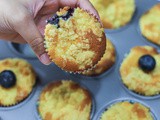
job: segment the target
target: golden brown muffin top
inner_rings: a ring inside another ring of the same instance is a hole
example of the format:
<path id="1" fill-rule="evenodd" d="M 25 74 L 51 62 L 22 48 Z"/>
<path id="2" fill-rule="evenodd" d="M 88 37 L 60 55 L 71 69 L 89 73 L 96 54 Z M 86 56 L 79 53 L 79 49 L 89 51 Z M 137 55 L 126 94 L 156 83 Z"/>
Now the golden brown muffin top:
<path id="1" fill-rule="evenodd" d="M 39 99 L 39 103 L 38 110 L 43 120 L 84 120 L 90 120 L 91 104 L 92 102 L 91 97 L 88 91 L 85 89 L 79 86 L 78 84 L 71 81 L 62 80 L 54 83 L 52 83 L 46 86 L 44 90 L 42 92 Z"/>
<path id="2" fill-rule="evenodd" d="M 135 10 L 135 4 L 134 0 L 90 0 L 91 2 L 97 10 L 99 13 L 101 19 L 104 26 L 104 28 L 113 29 L 115 29 L 125 25 L 131 20 Z"/>
<path id="3" fill-rule="evenodd" d="M 0 106 L 9 106 L 14 105 L 25 99 L 31 92 L 36 81 L 36 75 L 31 65 L 26 61 L 22 59 L 14 58 L 7 58 L 9 59 L 0 60 L 0 72 L 1 72 L 5 70 L 9 70 L 13 72 L 15 74 L 16 78 L 16 85 L 11 88 L 5 88 L 1 86 L 0 87 Z"/>
<path id="4" fill-rule="evenodd" d="M 148 39 L 146 40 L 148 40 L 156 44 L 160 45 L 160 28 L 159 30 L 160 26 L 160 4 L 157 4 L 154 6 L 148 11 L 140 18 L 140 27 L 142 35 Z"/>
<path id="5" fill-rule="evenodd" d="M 130 52 L 127 56 L 123 61 L 120 68 L 120 72 L 123 83 L 128 87 L 128 89 L 132 90 L 140 94 L 147 95 L 145 96 L 150 96 L 155 95 L 160 93 L 160 56 L 155 48 L 148 46 L 137 46 L 133 48 L 132 48 Z M 149 72 L 144 72 L 139 66 L 138 62 L 141 56 L 143 56 L 144 55 L 151 55 L 155 60 L 156 61 L 156 65 L 153 71 Z"/>
<path id="6" fill-rule="evenodd" d="M 131 103 L 127 101 L 123 102 L 120 102 L 113 105 L 105 111 L 102 115 L 101 120 L 118 120 L 119 118 L 123 120 L 153 120 L 153 118 L 149 109 L 150 108 L 148 108 L 144 106 L 139 103 Z"/>
<path id="7" fill-rule="evenodd" d="M 102 27 L 98 20 L 94 17 L 88 13 L 86 11 L 79 8 L 75 8 L 74 11 L 70 17 L 66 20 L 63 19 L 65 18 L 59 17 L 59 20 L 58 25 L 51 24 L 47 24 L 45 31 L 45 46 L 51 60 L 61 68 L 67 71 L 76 72 L 80 72 L 93 67 L 101 58 L 105 51 L 106 42 L 105 37 L 105 35 Z M 60 9 L 60 11 L 56 14 L 62 16 L 68 14 L 69 7 L 64 7 L 66 8 Z"/>

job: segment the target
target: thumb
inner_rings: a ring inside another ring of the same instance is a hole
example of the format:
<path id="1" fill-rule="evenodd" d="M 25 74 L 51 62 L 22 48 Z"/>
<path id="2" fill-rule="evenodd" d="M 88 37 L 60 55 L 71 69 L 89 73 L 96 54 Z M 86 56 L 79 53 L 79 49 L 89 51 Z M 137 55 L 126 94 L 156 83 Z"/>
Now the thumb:
<path id="1" fill-rule="evenodd" d="M 44 40 L 37 27 L 35 24 L 34 20 L 33 19 L 29 14 L 27 14 L 19 16 L 19 18 L 18 23 L 16 19 L 14 24 L 14 28 L 27 42 L 31 47 L 39 59 L 42 63 L 47 65 L 51 63 L 50 62 L 49 57 L 45 51 L 44 44 Z"/>

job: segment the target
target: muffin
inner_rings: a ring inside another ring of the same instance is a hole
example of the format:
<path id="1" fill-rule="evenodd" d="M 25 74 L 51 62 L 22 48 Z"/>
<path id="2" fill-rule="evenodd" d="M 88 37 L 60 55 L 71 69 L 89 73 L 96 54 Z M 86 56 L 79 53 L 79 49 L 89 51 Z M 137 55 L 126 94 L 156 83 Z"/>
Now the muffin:
<path id="1" fill-rule="evenodd" d="M 154 43 L 158 45 L 160 45 L 160 4 L 158 4 L 154 6 L 148 11 L 140 18 L 140 22 L 139 22 L 141 33 L 147 40 Z"/>
<path id="2" fill-rule="evenodd" d="M 0 60 L 0 106 L 12 106 L 19 103 L 29 96 L 32 91 L 34 84 L 35 86 L 36 79 L 36 75 L 31 65 L 26 61 L 22 59 L 12 58 L 7 58 L 9 59 Z"/>
<path id="3" fill-rule="evenodd" d="M 119 117 L 122 120 L 154 120 L 151 114 L 150 109 L 144 106 L 139 103 L 133 103 L 126 101 L 122 102 L 120 102 L 113 105 L 109 108 L 103 113 L 101 119 L 99 120 L 119 120 Z"/>
<path id="4" fill-rule="evenodd" d="M 79 86 L 78 84 L 71 81 L 67 81 L 61 80 L 63 81 L 60 81 L 47 85 L 41 93 L 38 103 L 38 111 L 40 116 L 42 120 L 90 120 L 91 106 L 92 103 L 91 96 L 87 90 Z"/>
<path id="5" fill-rule="evenodd" d="M 108 38 L 107 40 L 107 44 L 105 53 L 101 59 L 96 66 L 96 67 L 91 70 L 90 70 L 83 72 L 84 75 L 91 76 L 96 76 L 101 74 L 108 70 L 114 65 L 116 58 L 115 48 L 114 47 L 112 43 Z"/>
<path id="6" fill-rule="evenodd" d="M 103 24 L 104 28 L 110 29 L 114 29 L 119 28 L 126 25 L 126 24 L 130 22 L 135 11 L 135 1 L 133 0 L 90 0 L 91 2 L 97 10 L 98 11 Z"/>
<path id="7" fill-rule="evenodd" d="M 122 80 L 122 81 L 126 87 L 130 90 L 142 95 L 149 96 L 151 96 L 156 95 L 160 93 L 160 55 L 155 48 L 154 48 L 150 46 L 137 46 L 133 48 L 132 48 L 130 52 L 127 56 L 123 61 L 120 68 L 120 72 Z"/>
<path id="8" fill-rule="evenodd" d="M 106 45 L 106 40 L 105 36 L 104 31 L 99 22 L 94 16 L 79 8 L 75 8 L 65 7 L 64 8 L 57 12 L 53 17 L 49 19 L 45 29 L 45 47 L 51 60 L 62 69 L 66 71 L 78 73 L 91 68 L 95 66 L 104 54 Z"/>

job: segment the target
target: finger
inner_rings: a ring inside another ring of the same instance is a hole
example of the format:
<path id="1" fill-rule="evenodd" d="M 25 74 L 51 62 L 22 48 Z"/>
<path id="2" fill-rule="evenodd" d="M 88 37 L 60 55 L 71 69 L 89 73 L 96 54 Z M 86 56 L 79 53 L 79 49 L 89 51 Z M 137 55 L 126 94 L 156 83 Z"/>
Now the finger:
<path id="1" fill-rule="evenodd" d="M 99 21 L 100 21 L 100 19 L 99 15 L 97 11 L 94 7 L 89 0 L 78 0 L 78 1 L 77 5 L 81 8 L 82 8 L 88 11 L 92 14 L 96 16 Z"/>
<path id="2" fill-rule="evenodd" d="M 77 7 L 78 0 L 57 0 L 60 8 L 63 7 L 68 6 L 73 7 Z"/>
<path id="3" fill-rule="evenodd" d="M 52 14 L 52 15 L 57 12 L 57 11 L 59 8 L 58 2 L 55 1 L 57 0 L 46 0 L 43 6 L 38 13 L 39 15 L 43 15 L 44 16 L 45 15 Z"/>
<path id="4" fill-rule="evenodd" d="M 43 41 L 44 41 L 42 37 L 33 20 L 29 14 L 24 14 L 24 13 L 21 15 L 19 15 L 19 19 L 17 20 L 15 20 L 14 24 L 14 28 L 30 45 L 37 56 L 42 63 L 47 65 L 50 64 L 50 61 L 48 56 L 46 52 L 45 51 L 44 45 Z"/>
<path id="5" fill-rule="evenodd" d="M 15 43 L 28 43 L 24 40 L 23 36 L 22 38 L 18 33 L 13 39 L 14 40 L 10 40 L 13 41 Z"/>
<path id="6" fill-rule="evenodd" d="M 1 39 L 12 42 L 19 43 L 26 43 L 26 42 L 19 34 L 15 33 L 1 33 L 0 31 L 0 39 Z"/>

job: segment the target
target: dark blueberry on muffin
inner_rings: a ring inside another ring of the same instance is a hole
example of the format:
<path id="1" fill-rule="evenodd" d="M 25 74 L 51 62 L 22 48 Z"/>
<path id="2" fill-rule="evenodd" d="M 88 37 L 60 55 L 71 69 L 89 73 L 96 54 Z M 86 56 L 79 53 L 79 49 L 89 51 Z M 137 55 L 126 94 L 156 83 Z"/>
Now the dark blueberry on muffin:
<path id="1" fill-rule="evenodd" d="M 4 70 L 4 71 L 0 73 L 0 85 L 5 88 L 9 88 L 14 86 L 16 83 L 16 77 L 14 73 L 12 71 L 8 70 Z"/>
<path id="2" fill-rule="evenodd" d="M 53 17 L 48 20 L 47 19 L 47 23 L 53 24 L 58 26 L 56 27 L 59 28 L 59 16 L 55 15 Z"/>
<path id="3" fill-rule="evenodd" d="M 150 55 L 143 55 L 139 60 L 139 65 L 140 67 L 143 71 L 148 72 L 152 71 L 155 67 L 156 63 L 155 59 Z"/>
<path id="4" fill-rule="evenodd" d="M 66 21 L 67 20 L 73 15 L 74 9 L 75 8 L 72 8 L 68 9 L 68 10 L 66 14 L 61 16 L 62 15 L 57 15 L 56 13 L 53 17 L 48 20 L 47 19 L 47 23 L 53 24 L 58 26 L 56 27 L 59 28 L 60 27 L 59 23 L 60 19 L 62 19 Z"/>
<path id="5" fill-rule="evenodd" d="M 61 16 L 64 20 L 68 20 L 73 14 L 74 10 L 73 8 L 70 8 L 66 14 L 66 15 Z"/>

